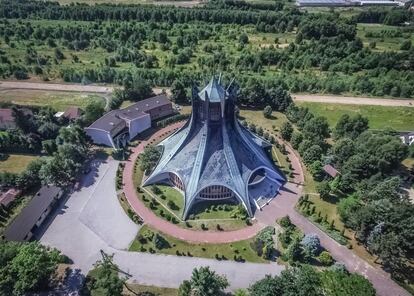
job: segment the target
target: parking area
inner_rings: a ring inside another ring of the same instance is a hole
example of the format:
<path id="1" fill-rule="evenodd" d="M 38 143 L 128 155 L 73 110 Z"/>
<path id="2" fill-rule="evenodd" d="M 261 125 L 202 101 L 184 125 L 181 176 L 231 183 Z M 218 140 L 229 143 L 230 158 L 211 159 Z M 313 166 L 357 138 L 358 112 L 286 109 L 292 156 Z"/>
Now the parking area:
<path id="1" fill-rule="evenodd" d="M 49 222 L 45 227 L 44 232 L 39 234 L 41 243 L 57 248 L 72 259 L 75 267 L 86 273 L 96 261 L 101 258 L 100 250 L 110 251 L 127 249 L 139 230 L 139 226 L 132 222 L 121 207 L 117 199 L 115 188 L 115 179 L 118 162 L 111 159 L 105 160 L 95 160 L 92 164 L 91 171 L 83 177 L 78 190 L 70 194 L 67 199 L 55 211 Z"/>

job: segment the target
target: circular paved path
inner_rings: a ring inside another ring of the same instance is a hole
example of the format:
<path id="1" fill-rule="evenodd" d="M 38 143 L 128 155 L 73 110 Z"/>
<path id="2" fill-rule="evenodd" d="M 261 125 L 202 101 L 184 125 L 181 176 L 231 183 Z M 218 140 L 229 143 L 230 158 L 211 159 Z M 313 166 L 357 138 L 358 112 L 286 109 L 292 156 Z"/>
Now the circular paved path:
<path id="1" fill-rule="evenodd" d="M 391 279 L 389 274 L 384 271 L 378 266 L 373 266 L 368 263 L 348 249 L 335 241 L 306 218 L 296 211 L 295 207 L 299 197 L 302 193 L 302 185 L 304 182 L 304 177 L 299 155 L 292 149 L 288 143 L 285 143 L 289 158 L 292 164 L 294 176 L 292 182 L 289 182 L 284 185 L 275 199 L 261 211 L 256 212 L 257 223 L 252 226 L 235 231 L 217 232 L 209 232 L 195 231 L 182 228 L 168 222 L 158 217 L 140 201 L 133 185 L 133 176 L 134 164 L 138 155 L 142 152 L 144 148 L 151 140 L 160 138 L 167 132 L 171 132 L 183 126 L 184 122 L 179 122 L 158 131 L 151 136 L 148 140 L 144 141 L 137 146 L 133 148 L 133 152 L 125 166 L 123 177 L 124 189 L 125 195 L 132 208 L 143 218 L 145 223 L 167 234 L 190 242 L 225 243 L 251 238 L 261 229 L 267 225 L 274 225 L 276 219 L 289 215 L 293 223 L 299 227 L 305 233 L 316 233 L 319 237 L 324 248 L 330 252 L 336 261 L 343 263 L 349 271 L 358 273 L 369 279 L 375 288 L 378 296 L 409 296 L 410 294 Z"/>
<path id="2" fill-rule="evenodd" d="M 170 133 L 183 126 L 185 122 L 178 122 L 156 132 L 148 139 L 142 142 L 137 146 L 132 148 L 132 153 L 125 165 L 123 176 L 124 192 L 127 199 L 130 205 L 133 209 L 144 221 L 144 223 L 164 233 L 180 239 L 195 243 L 227 243 L 251 238 L 255 236 L 255 234 L 267 225 L 260 223 L 255 223 L 251 226 L 246 227 L 235 231 L 223 231 L 219 232 L 207 231 L 196 231 L 183 228 L 164 220 L 156 215 L 149 209 L 145 205 L 138 197 L 136 190 L 133 185 L 134 165 L 139 154 L 143 152 L 145 146 L 153 140 L 158 139 L 166 133 Z"/>

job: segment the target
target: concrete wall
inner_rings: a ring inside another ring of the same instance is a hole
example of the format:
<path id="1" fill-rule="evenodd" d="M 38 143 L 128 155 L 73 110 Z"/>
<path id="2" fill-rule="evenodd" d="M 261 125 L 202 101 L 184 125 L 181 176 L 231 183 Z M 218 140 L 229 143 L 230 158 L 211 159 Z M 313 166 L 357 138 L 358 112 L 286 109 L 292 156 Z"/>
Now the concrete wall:
<path id="1" fill-rule="evenodd" d="M 89 128 L 85 128 L 85 130 L 86 134 L 90 136 L 95 144 L 102 144 L 110 147 L 114 147 L 114 145 L 111 137 L 109 133 L 105 131 L 97 129 Z"/>
<path id="2" fill-rule="evenodd" d="M 151 127 L 151 118 L 149 114 L 146 114 L 146 115 L 130 121 L 129 124 L 129 128 L 130 140 L 132 139 L 139 133 L 146 130 Z"/>

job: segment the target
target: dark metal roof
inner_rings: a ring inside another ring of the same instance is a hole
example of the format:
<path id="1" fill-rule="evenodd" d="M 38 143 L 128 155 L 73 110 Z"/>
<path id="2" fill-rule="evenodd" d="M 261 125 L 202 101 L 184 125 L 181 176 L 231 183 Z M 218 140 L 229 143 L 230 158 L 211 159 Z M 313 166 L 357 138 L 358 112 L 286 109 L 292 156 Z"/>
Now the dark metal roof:
<path id="1" fill-rule="evenodd" d="M 7 240 L 16 241 L 24 241 L 25 237 L 33 227 L 39 218 L 46 209 L 50 206 L 54 199 L 59 193 L 62 190 L 58 187 L 54 186 L 43 186 L 36 194 L 28 204 L 15 219 L 7 228 L 5 232 L 5 236 Z"/>
<path id="2" fill-rule="evenodd" d="M 111 111 L 105 114 L 89 126 L 88 128 L 104 130 L 109 132 L 115 127 L 122 123 L 128 120 L 133 120 L 147 115 L 151 111 L 163 106 L 171 104 L 171 103 L 167 96 L 163 94 L 161 94 L 135 103 L 125 108 Z"/>

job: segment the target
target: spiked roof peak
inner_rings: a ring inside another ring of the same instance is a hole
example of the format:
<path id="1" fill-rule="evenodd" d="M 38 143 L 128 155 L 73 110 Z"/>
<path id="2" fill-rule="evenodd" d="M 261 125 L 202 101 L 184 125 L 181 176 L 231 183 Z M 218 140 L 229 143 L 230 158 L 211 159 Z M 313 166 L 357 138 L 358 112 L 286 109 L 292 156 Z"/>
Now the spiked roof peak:
<path id="1" fill-rule="evenodd" d="M 215 76 L 213 76 L 210 81 L 198 94 L 198 95 L 204 102 L 206 99 L 206 93 L 210 102 L 221 102 L 221 101 L 226 99 L 227 97 L 227 93 L 226 91 L 220 83 L 220 78 L 218 79 L 217 80 Z"/>

